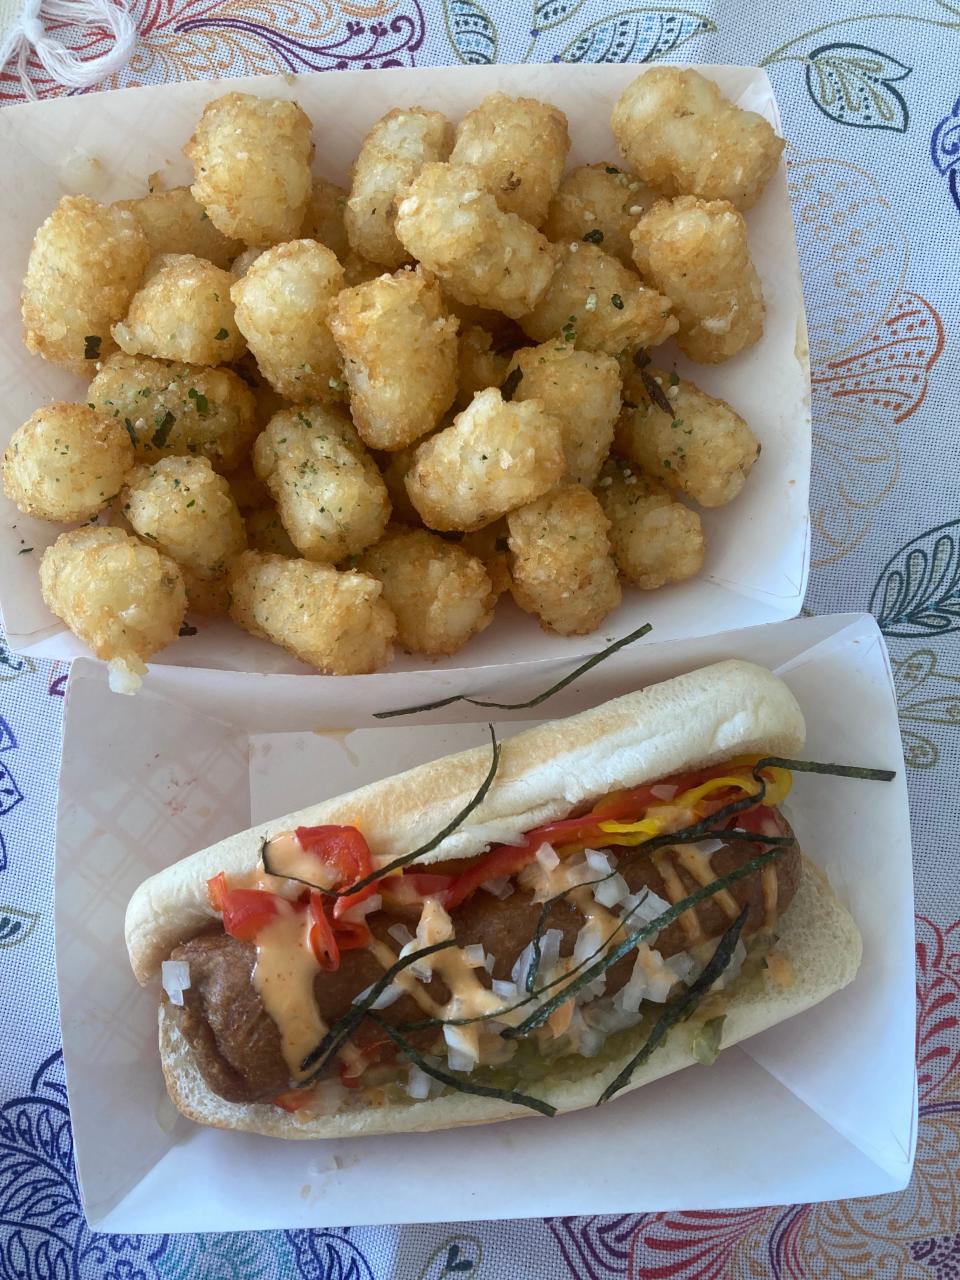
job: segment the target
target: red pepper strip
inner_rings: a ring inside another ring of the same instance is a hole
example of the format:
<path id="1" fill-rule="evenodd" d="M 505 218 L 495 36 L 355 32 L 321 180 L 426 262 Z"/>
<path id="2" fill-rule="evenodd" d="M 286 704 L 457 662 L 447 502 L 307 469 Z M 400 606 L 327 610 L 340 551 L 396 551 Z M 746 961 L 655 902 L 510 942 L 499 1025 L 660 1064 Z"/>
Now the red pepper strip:
<path id="1" fill-rule="evenodd" d="M 366 839 L 356 827 L 337 825 L 323 825 L 311 827 L 298 827 L 295 832 L 296 838 L 305 851 L 318 857 L 321 862 L 335 870 L 338 877 L 333 887 L 347 887 L 371 873 L 374 869 L 371 853 Z M 355 905 L 377 892 L 376 881 L 358 891 L 335 900 L 333 911 L 334 920 L 339 920 Z"/>
<path id="2" fill-rule="evenodd" d="M 222 911 L 224 902 L 228 889 L 225 873 L 221 872 L 207 881 L 208 898 L 213 909 L 218 912 Z"/>
<path id="3" fill-rule="evenodd" d="M 340 953 L 369 946 L 371 938 L 371 932 L 365 921 L 333 921 L 333 930 Z"/>
<path id="4" fill-rule="evenodd" d="M 323 970 L 330 972 L 337 970 L 340 964 L 340 950 L 331 924 L 326 915 L 324 898 L 317 890 L 310 890 L 310 908 L 313 921 L 309 935 L 310 944 L 318 963 Z"/>
<path id="5" fill-rule="evenodd" d="M 224 897 L 222 908 L 223 925 L 225 932 L 243 941 L 253 941 L 259 932 L 279 914 L 283 900 L 276 895 L 262 890 L 240 889 L 228 889 Z"/>
<path id="6" fill-rule="evenodd" d="M 537 833 L 531 833 L 523 846 L 497 846 L 489 852 L 475 865 L 454 878 L 452 885 L 440 898 L 446 911 L 452 911 L 471 895 L 484 883 L 492 879 L 514 875 L 534 859 L 543 840 L 538 838 L 531 844 Z"/>

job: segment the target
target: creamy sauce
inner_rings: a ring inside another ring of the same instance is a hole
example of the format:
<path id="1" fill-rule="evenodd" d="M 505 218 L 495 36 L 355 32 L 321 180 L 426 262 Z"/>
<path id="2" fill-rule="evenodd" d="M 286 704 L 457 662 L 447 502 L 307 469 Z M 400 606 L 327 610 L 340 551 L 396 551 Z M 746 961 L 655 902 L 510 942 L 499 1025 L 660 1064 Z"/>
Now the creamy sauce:
<path id="1" fill-rule="evenodd" d="M 668 899 L 674 906 L 688 895 L 676 870 L 666 853 L 657 852 L 651 855 L 653 862 L 663 882 Z M 695 908 L 686 908 L 678 918 L 689 944 L 693 945 L 702 939 L 702 932 Z"/>
<path id="2" fill-rule="evenodd" d="M 767 932 L 773 932 L 777 922 L 779 889 L 777 869 L 775 865 L 769 864 L 763 868 L 761 879 L 765 917 L 764 927 Z"/>
<path id="3" fill-rule="evenodd" d="M 338 887 L 339 873 L 334 865 L 326 866 L 320 859 L 304 850 L 294 832 L 290 831 L 271 837 L 266 846 L 267 858 L 275 877 L 292 877 L 330 889 Z"/>
<path id="4" fill-rule="evenodd" d="M 717 878 L 712 868 L 709 857 L 694 845 L 675 845 L 675 853 L 680 864 L 701 887 L 708 885 Z M 731 920 L 736 919 L 740 910 L 736 900 L 728 890 L 724 889 L 713 894 L 712 898 Z"/>
<path id="5" fill-rule="evenodd" d="M 290 907 L 258 932 L 256 943 L 256 961 L 253 973 L 253 983 L 261 998 L 265 1009 L 279 1030 L 283 1055 L 293 1080 L 301 1079 L 300 1063 L 317 1045 L 327 1029 L 319 1013 L 314 996 L 314 980 L 319 967 L 309 943 L 310 920 L 308 914 Z"/>

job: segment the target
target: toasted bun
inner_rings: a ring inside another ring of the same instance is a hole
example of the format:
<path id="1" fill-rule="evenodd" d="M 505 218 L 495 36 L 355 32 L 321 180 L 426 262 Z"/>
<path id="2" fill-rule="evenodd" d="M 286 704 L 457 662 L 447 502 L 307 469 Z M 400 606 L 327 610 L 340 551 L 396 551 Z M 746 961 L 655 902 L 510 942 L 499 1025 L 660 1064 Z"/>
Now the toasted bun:
<path id="1" fill-rule="evenodd" d="M 177 1108 L 192 1121 L 219 1128 L 244 1130 L 275 1137 L 309 1139 L 427 1131 L 531 1116 L 530 1110 L 497 1100 L 450 1092 L 426 1101 L 376 1105 L 352 1096 L 338 1113 L 304 1120 L 302 1113 L 288 1114 L 269 1104 L 231 1104 L 209 1090 L 197 1068 L 193 1054 L 162 1007 L 160 1013 L 160 1052 L 168 1091 Z M 776 988 L 767 979 L 736 994 L 728 1007 L 721 1044 L 724 1049 L 807 1009 L 851 982 L 859 967 L 862 945 L 857 927 L 818 869 L 806 859 L 797 895 L 778 924 L 778 949 L 790 959 L 796 979 L 790 988 Z M 526 1086 L 527 1091 L 566 1112 L 591 1106 L 641 1045 L 639 1031 L 612 1038 L 607 1050 L 595 1059 L 568 1058 L 563 1061 L 563 1073 Z M 694 1064 L 689 1028 L 680 1024 L 633 1078 L 624 1093 Z"/>
<path id="2" fill-rule="evenodd" d="M 427 863 L 473 856 L 498 842 L 570 813 L 574 806 L 620 788 L 640 785 L 685 769 L 710 765 L 743 753 L 795 754 L 804 745 L 805 727 L 800 707 L 785 684 L 763 667 L 731 659 L 624 696 L 567 719 L 547 722 L 505 742 L 496 779 L 482 804 L 423 861 Z M 248 874 L 258 868 L 261 839 L 299 825 L 358 824 L 382 864 L 415 849 L 448 825 L 478 791 L 490 765 L 490 747 L 482 746 L 422 766 L 239 833 L 152 876 L 135 891 L 126 911 L 125 934 L 132 967 L 141 985 L 158 976 L 161 963 L 178 944 L 196 935 L 216 918 L 207 900 L 206 881 L 222 870 L 228 877 Z"/>

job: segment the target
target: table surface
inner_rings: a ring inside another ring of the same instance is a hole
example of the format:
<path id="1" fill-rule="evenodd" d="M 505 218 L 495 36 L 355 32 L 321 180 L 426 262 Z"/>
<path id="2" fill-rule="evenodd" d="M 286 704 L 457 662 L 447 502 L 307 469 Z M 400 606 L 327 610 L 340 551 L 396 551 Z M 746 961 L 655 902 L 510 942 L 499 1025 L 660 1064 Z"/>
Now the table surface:
<path id="1" fill-rule="evenodd" d="M 911 795 L 916 875 L 920 1126 L 915 1178 L 903 1194 L 841 1204 L 498 1223 L 188 1236 L 99 1237 L 84 1224 L 74 1181 L 54 979 L 52 873 L 57 768 L 65 669 L 18 656 L 0 647 L 0 1277 L 83 1277 L 130 1280 L 164 1277 L 304 1277 L 313 1280 L 586 1277 L 825 1280 L 865 1277 L 954 1280 L 960 1275 L 960 803 L 960 444 L 957 431 L 960 210 L 960 7 L 943 0 L 895 1 L 877 14 L 841 0 L 760 17 L 727 0 L 690 0 L 691 8 L 613 0 L 340 0 L 129 0 L 140 33 L 133 59 L 105 87 L 262 72 L 493 61 L 687 61 L 752 63 L 767 67 L 781 105 L 810 324 L 814 387 L 813 566 L 806 610 L 815 613 L 868 609 L 878 617 L 893 658 Z M 107 48 L 103 33 L 65 26 L 62 40 L 91 57 Z M 18 82 L 0 74 L 0 104 L 23 100 Z M 41 96 L 60 91 L 36 65 L 32 82 Z"/>

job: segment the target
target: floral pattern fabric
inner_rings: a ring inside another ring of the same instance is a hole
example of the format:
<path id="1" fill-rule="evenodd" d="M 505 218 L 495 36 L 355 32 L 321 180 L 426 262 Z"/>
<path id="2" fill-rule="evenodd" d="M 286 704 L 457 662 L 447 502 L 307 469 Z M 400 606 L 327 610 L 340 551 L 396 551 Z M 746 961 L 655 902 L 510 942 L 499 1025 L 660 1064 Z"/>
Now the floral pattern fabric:
<path id="1" fill-rule="evenodd" d="M 894 666 L 911 791 L 917 890 L 919 1145 L 913 1182 L 901 1195 L 822 1205 L 478 1224 L 185 1236 L 101 1236 L 86 1228 L 73 1175 L 71 1132 L 59 1050 L 52 933 L 52 842 L 64 668 L 14 655 L 0 642 L 0 1269 L 0 1280 L 132 1280 L 303 1277 L 309 1280 L 446 1280 L 450 1277 L 690 1280 L 873 1280 L 956 1280 L 960 1275 L 960 777 L 960 456 L 955 389 L 960 379 L 960 7 L 945 0 L 895 0 L 876 14 L 849 0 L 749 9 L 730 0 L 690 0 L 689 6 L 586 0 L 129 0 L 140 38 L 132 58 L 105 87 L 262 73 L 458 63 L 671 60 L 753 63 L 767 68 L 780 101 L 788 144 L 786 157 L 806 290 L 814 384 L 813 570 L 806 609 L 817 612 L 870 609 L 888 639 Z M 106 51 L 106 33 L 62 24 L 59 37 L 88 57 Z M 0 105 L 23 99 L 16 75 L 0 73 Z M 32 83 L 40 97 L 63 91 L 31 62 Z"/>

